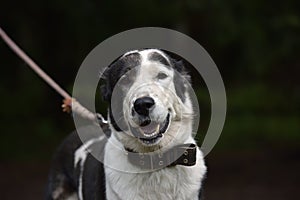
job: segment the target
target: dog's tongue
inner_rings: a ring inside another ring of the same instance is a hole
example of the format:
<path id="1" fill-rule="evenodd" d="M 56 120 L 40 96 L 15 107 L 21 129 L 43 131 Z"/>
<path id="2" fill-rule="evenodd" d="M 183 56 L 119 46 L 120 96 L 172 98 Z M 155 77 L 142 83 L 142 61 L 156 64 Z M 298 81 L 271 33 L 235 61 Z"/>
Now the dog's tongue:
<path id="1" fill-rule="evenodd" d="M 140 127 L 145 134 L 151 134 L 155 132 L 156 132 L 157 129 L 159 124 L 155 122 L 151 122 L 150 124 L 142 127 Z"/>

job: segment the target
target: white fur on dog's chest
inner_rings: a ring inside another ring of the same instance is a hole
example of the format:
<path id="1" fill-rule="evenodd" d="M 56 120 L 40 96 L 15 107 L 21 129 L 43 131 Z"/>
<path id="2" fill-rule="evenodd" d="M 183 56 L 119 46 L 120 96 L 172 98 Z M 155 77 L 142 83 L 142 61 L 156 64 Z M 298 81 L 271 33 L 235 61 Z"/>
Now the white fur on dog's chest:
<path id="1" fill-rule="evenodd" d="M 105 151 L 105 162 L 109 166 L 105 166 L 107 198 L 109 200 L 150 200 L 154 199 L 169 200 L 189 200 L 198 199 L 198 194 L 201 187 L 201 182 L 206 171 L 206 168 L 203 161 L 202 153 L 198 150 L 197 153 L 197 165 L 189 167 L 183 166 L 167 167 L 163 169 L 151 172 L 143 173 L 132 173 L 132 171 L 137 171 L 138 167 L 129 163 L 125 154 L 121 154 L 112 143 L 108 142 Z M 123 172 L 115 168 L 126 170 L 131 172 Z M 114 163 L 114 167 L 109 164 Z"/>
<path id="2" fill-rule="evenodd" d="M 108 193 L 113 196 L 108 196 L 108 200 L 113 199 L 118 199 L 127 200 L 131 199 L 136 200 L 150 200 L 154 199 L 169 200 L 185 200 L 198 199 L 198 195 L 201 184 L 199 175 L 188 176 L 190 173 L 181 166 L 176 167 L 172 167 L 154 172 L 139 174 L 126 174 L 122 173 L 109 169 L 106 170 L 106 173 L 111 175 L 106 185 L 111 192 Z"/>

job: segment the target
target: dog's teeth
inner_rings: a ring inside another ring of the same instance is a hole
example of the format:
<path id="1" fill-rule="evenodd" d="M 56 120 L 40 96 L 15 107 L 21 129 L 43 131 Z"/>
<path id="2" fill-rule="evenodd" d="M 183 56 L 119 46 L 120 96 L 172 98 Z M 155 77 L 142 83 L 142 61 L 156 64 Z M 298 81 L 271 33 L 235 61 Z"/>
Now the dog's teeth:
<path id="1" fill-rule="evenodd" d="M 140 128 L 141 134 L 142 132 L 144 136 L 148 138 L 150 138 L 154 136 L 159 133 L 160 125 L 158 124 L 152 133 L 148 134 L 147 134 L 143 128 Z"/>
<path id="2" fill-rule="evenodd" d="M 158 133 L 160 129 L 160 125 L 159 123 L 156 129 L 155 133 Z"/>

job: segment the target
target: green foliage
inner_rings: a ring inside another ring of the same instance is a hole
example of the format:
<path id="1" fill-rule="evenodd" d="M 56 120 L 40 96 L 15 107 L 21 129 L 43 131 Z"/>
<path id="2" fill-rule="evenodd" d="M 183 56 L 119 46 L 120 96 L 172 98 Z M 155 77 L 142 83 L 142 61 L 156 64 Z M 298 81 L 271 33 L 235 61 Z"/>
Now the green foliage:
<path id="1" fill-rule="evenodd" d="M 284 146 L 298 145 L 300 140 L 300 104 L 299 61 L 300 43 L 300 30 L 299 1 L 293 0 L 272 2 L 260 1 L 223 1 L 219 0 L 203 1 L 191 0 L 185 1 L 175 0 L 159 1 L 155 0 L 101 1 L 42 1 L 33 0 L 19 3 L 17 7 L 13 1 L 3 2 L 0 9 L 1 26 L 60 84 L 71 92 L 76 72 L 84 58 L 92 48 L 111 35 L 127 29 L 145 26 L 159 26 L 176 29 L 193 37 L 208 51 L 218 66 L 224 80 L 227 91 L 228 105 L 228 115 L 222 136 L 218 144 L 219 148 L 260 148 L 280 144 Z M 61 98 L 22 63 L 4 44 L 0 42 L 1 83 L 0 88 L 2 106 L 0 113 L 1 125 L 0 158 L 11 159 L 43 158 L 48 160 L 54 149 L 65 135 L 73 129 L 72 119 L 60 111 Z M 201 110 L 200 134 L 199 140 L 204 137 L 210 119 L 210 102 L 208 93 L 204 88 L 205 84 L 196 81 L 194 85 L 197 91 Z M 102 113 L 105 109 L 105 104 L 99 103 L 98 108 Z M 100 98 L 98 93 L 95 98 Z"/>

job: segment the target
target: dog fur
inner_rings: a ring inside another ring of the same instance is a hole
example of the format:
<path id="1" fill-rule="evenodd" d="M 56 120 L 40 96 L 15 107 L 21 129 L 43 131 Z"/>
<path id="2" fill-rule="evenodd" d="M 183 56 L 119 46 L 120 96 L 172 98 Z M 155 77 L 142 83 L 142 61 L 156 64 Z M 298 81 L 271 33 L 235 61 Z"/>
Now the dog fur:
<path id="1" fill-rule="evenodd" d="M 145 49 L 127 52 L 111 64 L 104 73 L 105 84 L 101 87 L 103 98 L 109 103 L 108 114 L 109 127 L 105 127 L 105 135 L 96 134 L 96 129 L 87 133 L 86 141 L 81 142 L 76 133 L 71 134 L 62 144 L 55 156 L 49 177 L 46 199 L 77 199 L 81 200 L 96 199 L 121 200 L 145 200 L 149 199 L 174 200 L 193 200 L 200 199 L 200 193 L 202 186 L 202 182 L 206 173 L 206 168 L 202 152 L 197 148 L 196 164 L 192 166 L 183 166 L 179 165 L 146 172 L 142 171 L 138 166 L 128 162 L 127 151 L 142 153 L 163 152 L 179 144 L 191 143 L 196 144 L 192 134 L 193 119 L 194 113 L 192 103 L 188 91 L 189 79 L 182 62 L 175 59 L 167 52 L 156 49 Z M 86 148 L 96 145 L 103 153 L 104 165 L 92 156 Z M 136 103 L 140 99 L 147 100 L 151 99 L 151 103 L 146 110 L 138 110 Z"/>

